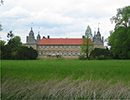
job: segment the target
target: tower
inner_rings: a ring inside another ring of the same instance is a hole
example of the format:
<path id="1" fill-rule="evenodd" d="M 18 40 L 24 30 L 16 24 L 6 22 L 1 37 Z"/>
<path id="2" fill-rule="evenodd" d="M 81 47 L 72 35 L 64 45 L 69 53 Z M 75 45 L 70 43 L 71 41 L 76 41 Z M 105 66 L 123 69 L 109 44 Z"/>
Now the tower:
<path id="1" fill-rule="evenodd" d="M 31 29 L 29 33 L 29 37 L 28 35 L 26 41 L 26 46 L 31 47 L 35 49 L 36 49 L 37 41 L 35 38 L 34 33 L 32 27 L 31 28 Z"/>
<path id="2" fill-rule="evenodd" d="M 39 33 L 37 36 L 37 42 L 41 40 L 41 37 Z"/>
<path id="3" fill-rule="evenodd" d="M 98 34 L 94 33 L 94 41 L 93 39 L 94 48 L 104 48 L 103 39 L 102 41 L 101 36 L 99 28 L 98 29 L 97 33 Z"/>
<path id="4" fill-rule="evenodd" d="M 29 33 L 29 36 L 27 38 L 27 43 L 25 44 L 36 44 L 37 43 L 35 39 L 34 33 L 32 27 L 31 28 L 31 29 Z"/>

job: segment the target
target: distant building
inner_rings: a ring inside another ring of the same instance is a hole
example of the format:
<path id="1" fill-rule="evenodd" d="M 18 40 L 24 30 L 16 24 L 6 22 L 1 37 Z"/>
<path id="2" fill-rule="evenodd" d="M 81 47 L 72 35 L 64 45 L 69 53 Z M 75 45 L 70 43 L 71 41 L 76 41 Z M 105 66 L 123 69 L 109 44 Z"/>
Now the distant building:
<path id="1" fill-rule="evenodd" d="M 82 38 L 50 38 L 50 36 L 47 36 L 47 39 L 44 35 L 42 39 L 41 38 L 41 37 L 38 33 L 37 38 L 38 39 L 35 39 L 33 30 L 32 27 L 29 33 L 29 37 L 28 35 L 26 41 L 26 46 L 31 47 L 38 51 L 38 57 L 40 58 L 53 56 L 67 58 L 78 58 L 79 55 L 81 55 L 81 46 L 83 43 L 83 37 L 85 36 L 82 36 Z M 97 34 L 95 32 L 93 41 L 89 40 L 90 45 L 94 44 L 94 48 L 104 48 L 103 39 L 103 37 L 101 40 L 101 35 L 99 31 L 99 28 Z"/>

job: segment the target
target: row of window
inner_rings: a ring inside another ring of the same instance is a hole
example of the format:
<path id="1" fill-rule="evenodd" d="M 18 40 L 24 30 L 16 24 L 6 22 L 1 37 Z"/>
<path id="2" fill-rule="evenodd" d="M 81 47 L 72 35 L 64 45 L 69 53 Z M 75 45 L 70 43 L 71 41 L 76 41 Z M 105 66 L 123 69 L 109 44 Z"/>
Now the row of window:
<path id="1" fill-rule="evenodd" d="M 81 46 L 38 46 L 38 48 L 81 48 Z"/>
<path id="2" fill-rule="evenodd" d="M 75 56 L 79 56 L 81 54 L 78 52 L 58 52 L 60 51 L 54 52 L 56 51 L 50 52 L 52 51 L 47 52 L 43 51 L 44 52 L 39 52 L 39 55 L 51 55 L 56 56 L 57 55 L 61 55 L 68 56 L 66 55 L 70 56 L 72 55 Z"/>

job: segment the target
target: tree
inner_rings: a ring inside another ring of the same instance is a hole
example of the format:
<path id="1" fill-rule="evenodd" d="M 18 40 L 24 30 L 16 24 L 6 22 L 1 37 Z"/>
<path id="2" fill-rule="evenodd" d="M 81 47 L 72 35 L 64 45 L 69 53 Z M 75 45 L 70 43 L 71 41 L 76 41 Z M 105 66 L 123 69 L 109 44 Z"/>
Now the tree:
<path id="1" fill-rule="evenodd" d="M 96 48 L 93 50 L 92 51 L 90 55 L 90 59 L 95 59 L 99 60 L 108 59 L 112 59 L 110 50 L 108 48 L 104 49 Z"/>
<path id="2" fill-rule="evenodd" d="M 22 46 L 21 40 L 19 36 L 15 36 L 15 37 L 9 40 L 8 45 L 12 45 L 14 47 L 18 47 Z"/>
<path id="3" fill-rule="evenodd" d="M 117 13 L 115 17 L 114 15 L 111 19 L 112 23 L 114 21 L 116 23 L 115 28 L 122 27 L 129 27 L 130 23 L 130 6 L 128 6 L 126 7 L 117 9 Z"/>
<path id="4" fill-rule="evenodd" d="M 1 49 L 3 49 L 5 45 L 5 41 L 0 40 L 0 60 L 2 58 L 3 50 Z"/>
<path id="5" fill-rule="evenodd" d="M 0 49 L 1 58 L 0 59 L 13 60 L 11 59 L 20 60 L 29 60 L 36 59 L 38 55 L 37 51 L 32 48 L 25 47 L 22 43 L 20 37 L 18 36 L 13 37 L 14 35 L 13 36 L 11 31 L 10 33 L 12 34 L 8 34 L 8 36 L 10 39 L 6 45 L 5 46 L 5 42 L 4 41 L 0 41 L 1 51 Z"/>
<path id="6" fill-rule="evenodd" d="M 33 47 L 29 48 L 24 46 L 22 47 L 21 47 L 17 50 L 17 54 L 14 58 L 14 59 L 21 60 L 35 60 L 36 59 L 38 55 L 37 51 L 32 48 Z"/>
<path id="7" fill-rule="evenodd" d="M 92 38 L 93 40 L 91 29 L 89 25 L 88 24 L 86 31 L 85 32 L 85 36 L 83 38 L 82 51 L 83 54 L 86 54 L 86 59 L 89 59 L 89 55 L 92 49 Z"/>
<path id="8" fill-rule="evenodd" d="M 119 59 L 130 59 L 130 6 L 126 6 L 128 7 L 121 8 L 117 10 L 117 12 L 116 16 L 114 16 L 110 19 L 115 22 L 116 26 L 115 24 L 115 28 L 113 32 L 111 32 L 109 39 L 109 44 L 111 47 L 111 49 L 110 49 L 112 53 L 114 58 Z"/>

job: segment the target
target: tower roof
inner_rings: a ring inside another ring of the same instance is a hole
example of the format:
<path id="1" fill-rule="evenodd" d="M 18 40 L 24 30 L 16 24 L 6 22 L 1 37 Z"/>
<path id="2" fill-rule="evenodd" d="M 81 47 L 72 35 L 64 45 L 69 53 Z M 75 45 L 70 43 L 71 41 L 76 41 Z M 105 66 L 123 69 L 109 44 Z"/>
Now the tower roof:
<path id="1" fill-rule="evenodd" d="M 101 36 L 99 29 L 98 27 L 98 29 L 97 36 Z"/>

